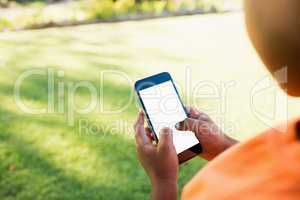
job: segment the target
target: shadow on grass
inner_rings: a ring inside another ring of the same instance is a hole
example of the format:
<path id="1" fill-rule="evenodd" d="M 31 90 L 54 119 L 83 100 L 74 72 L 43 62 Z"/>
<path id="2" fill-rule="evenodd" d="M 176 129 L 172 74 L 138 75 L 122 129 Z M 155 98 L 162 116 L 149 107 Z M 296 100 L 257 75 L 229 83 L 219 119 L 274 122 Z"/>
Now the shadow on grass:
<path id="1" fill-rule="evenodd" d="M 60 169 L 54 166 L 50 159 L 46 159 L 47 156 L 42 154 L 39 150 L 32 147 L 32 145 L 27 143 L 20 138 L 11 133 L 0 133 L 1 144 L 6 146 L 6 152 L 9 156 L 1 160 L 1 185 L 0 196 L 6 198 L 13 197 L 11 198 L 36 199 L 68 199 L 72 200 L 77 199 L 106 199 L 106 196 L 102 193 L 110 194 L 110 199 L 115 199 L 128 196 L 125 192 L 116 187 L 101 185 L 96 185 L 92 182 L 79 180 L 73 176 L 66 175 L 63 169 Z M 16 159 L 12 159 L 13 156 Z"/>
<path id="2" fill-rule="evenodd" d="M 53 160 L 53 155 L 44 150 L 37 148 L 36 143 L 39 143 L 39 139 L 34 139 L 29 130 L 23 129 L 17 133 L 16 128 L 11 126 L 17 123 L 23 117 L 1 109 L 0 112 L 1 116 L 5 115 L 10 117 L 11 124 L 7 126 L 3 124 L 0 127 L 0 195 L 1 199 L 71 199 L 69 200 L 78 199 L 145 199 L 149 192 L 149 186 L 146 178 L 136 159 L 135 150 L 133 143 L 121 136 L 108 134 L 104 137 L 93 136 L 80 137 L 71 133 L 63 139 L 75 140 L 79 143 L 87 145 L 91 151 L 96 153 L 97 157 L 105 167 L 106 171 L 99 169 L 99 173 L 105 174 L 112 177 L 106 184 L 96 179 L 87 177 L 77 178 L 77 174 L 71 171 L 67 172 L 65 168 L 58 167 Z M 40 126 L 41 135 L 42 134 L 45 121 L 30 120 L 24 123 L 34 123 Z M 53 130 L 57 129 L 58 124 L 54 123 L 52 125 Z M 45 139 L 59 133 L 53 131 L 52 135 L 48 135 Z M 67 165 L 72 163 L 64 162 Z M 105 173 L 112 173 L 110 175 Z"/>

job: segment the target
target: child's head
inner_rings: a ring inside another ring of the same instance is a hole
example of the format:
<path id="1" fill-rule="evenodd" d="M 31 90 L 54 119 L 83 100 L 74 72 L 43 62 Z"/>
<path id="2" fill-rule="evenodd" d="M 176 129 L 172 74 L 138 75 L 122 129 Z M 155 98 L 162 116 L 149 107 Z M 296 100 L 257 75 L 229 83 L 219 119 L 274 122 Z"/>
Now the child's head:
<path id="1" fill-rule="evenodd" d="M 263 61 L 271 72 L 274 72 L 288 66 L 288 82 L 280 86 L 287 88 L 288 94 L 295 96 L 300 96 L 300 0 L 245 0 L 245 4 L 246 22 L 249 35 L 256 49 Z"/>

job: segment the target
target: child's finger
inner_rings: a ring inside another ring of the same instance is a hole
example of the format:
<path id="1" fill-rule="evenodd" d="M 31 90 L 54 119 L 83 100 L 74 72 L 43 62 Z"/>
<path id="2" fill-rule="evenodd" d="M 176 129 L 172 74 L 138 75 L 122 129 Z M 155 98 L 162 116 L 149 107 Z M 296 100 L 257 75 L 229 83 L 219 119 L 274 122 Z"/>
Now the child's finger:
<path id="1" fill-rule="evenodd" d="M 148 137 L 151 141 L 154 141 L 155 139 L 154 134 L 151 129 L 152 128 L 146 127 L 145 130 Z"/>
<path id="2" fill-rule="evenodd" d="M 140 112 L 136 121 L 134 125 L 135 135 L 136 142 L 137 146 L 142 146 L 146 144 L 150 143 L 150 141 L 146 134 L 146 132 L 144 126 L 144 114 L 141 112 Z"/>

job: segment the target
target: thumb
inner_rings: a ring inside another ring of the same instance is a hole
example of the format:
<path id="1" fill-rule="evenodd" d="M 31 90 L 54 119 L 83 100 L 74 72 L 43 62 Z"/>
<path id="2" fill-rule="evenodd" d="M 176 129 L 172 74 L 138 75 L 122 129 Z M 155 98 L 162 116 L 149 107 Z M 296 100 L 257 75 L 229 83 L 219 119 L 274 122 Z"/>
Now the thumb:
<path id="1" fill-rule="evenodd" d="M 164 128 L 160 130 L 159 144 L 158 145 L 159 148 L 164 147 L 169 147 L 173 145 L 173 139 L 172 130 L 168 128 Z"/>
<path id="2" fill-rule="evenodd" d="M 197 131 L 199 127 L 201 124 L 201 122 L 199 120 L 191 118 L 186 118 L 184 121 L 178 122 L 175 126 L 177 130 L 184 131 L 191 131 L 195 133 L 197 133 Z"/>

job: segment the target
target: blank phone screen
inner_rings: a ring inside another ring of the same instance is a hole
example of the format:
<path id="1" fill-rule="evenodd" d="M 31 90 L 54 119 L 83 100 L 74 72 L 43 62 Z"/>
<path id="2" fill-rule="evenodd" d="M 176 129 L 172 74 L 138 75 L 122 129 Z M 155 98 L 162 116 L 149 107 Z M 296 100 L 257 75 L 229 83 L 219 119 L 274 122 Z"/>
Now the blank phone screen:
<path id="1" fill-rule="evenodd" d="M 187 131 L 179 131 L 175 128 L 175 124 L 188 118 L 177 93 L 172 82 L 173 81 L 167 81 L 139 91 L 140 96 L 142 100 L 146 111 L 148 115 L 155 133 L 159 139 L 159 130 L 165 127 L 172 129 L 173 133 L 173 141 L 177 154 L 182 152 L 199 143 L 196 137 L 193 132 Z"/>

